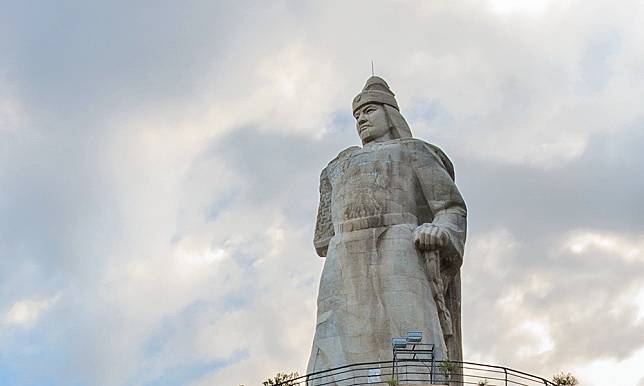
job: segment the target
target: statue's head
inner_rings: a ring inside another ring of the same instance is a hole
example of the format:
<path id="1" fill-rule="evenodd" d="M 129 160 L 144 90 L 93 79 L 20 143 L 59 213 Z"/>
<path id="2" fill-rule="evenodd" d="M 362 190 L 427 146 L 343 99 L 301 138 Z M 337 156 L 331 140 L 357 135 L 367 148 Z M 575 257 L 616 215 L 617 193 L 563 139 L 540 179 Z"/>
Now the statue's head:
<path id="1" fill-rule="evenodd" d="M 356 96 L 353 101 L 353 114 L 356 119 L 356 126 L 361 139 L 364 145 L 370 142 L 377 142 L 400 138 L 412 137 L 409 127 L 403 116 L 400 114 L 398 106 L 393 93 L 385 81 L 381 77 L 372 76 L 367 81 L 361 93 Z"/>

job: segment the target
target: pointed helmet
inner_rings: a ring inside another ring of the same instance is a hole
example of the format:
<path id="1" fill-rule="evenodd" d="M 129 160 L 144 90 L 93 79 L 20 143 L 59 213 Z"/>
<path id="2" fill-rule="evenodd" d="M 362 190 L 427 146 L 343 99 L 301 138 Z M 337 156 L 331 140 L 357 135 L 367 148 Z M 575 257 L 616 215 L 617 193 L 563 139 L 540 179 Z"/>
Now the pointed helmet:
<path id="1" fill-rule="evenodd" d="M 372 76 L 367 81 L 362 91 L 353 99 L 352 110 L 355 114 L 356 110 L 369 103 L 374 103 L 387 105 L 399 110 L 398 105 L 394 97 L 395 95 L 390 89 L 385 80 L 377 76 Z"/>
<path id="2" fill-rule="evenodd" d="M 367 81 L 362 91 L 353 99 L 352 108 L 353 113 L 365 105 L 371 103 L 383 105 L 387 119 L 388 119 L 391 132 L 394 138 L 411 138 L 412 134 L 408 124 L 400 112 L 398 105 L 394 97 L 395 95 L 390 89 L 384 79 L 376 76 L 371 76 Z"/>

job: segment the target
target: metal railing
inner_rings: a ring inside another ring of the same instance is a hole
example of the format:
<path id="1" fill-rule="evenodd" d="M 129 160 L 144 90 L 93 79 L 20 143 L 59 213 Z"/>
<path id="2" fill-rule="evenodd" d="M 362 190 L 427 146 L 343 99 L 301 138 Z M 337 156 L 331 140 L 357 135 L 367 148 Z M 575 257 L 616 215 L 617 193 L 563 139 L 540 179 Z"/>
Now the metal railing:
<path id="1" fill-rule="evenodd" d="M 428 362 L 420 358 L 405 358 L 394 361 L 366 362 L 347 365 L 327 370 L 312 373 L 283 382 L 275 386 L 359 386 L 363 385 L 386 386 L 393 380 L 399 385 L 425 385 L 429 384 L 444 385 L 471 385 L 504 386 L 514 385 L 523 386 L 557 386 L 553 383 L 541 377 L 505 367 L 472 362 L 434 361 Z"/>

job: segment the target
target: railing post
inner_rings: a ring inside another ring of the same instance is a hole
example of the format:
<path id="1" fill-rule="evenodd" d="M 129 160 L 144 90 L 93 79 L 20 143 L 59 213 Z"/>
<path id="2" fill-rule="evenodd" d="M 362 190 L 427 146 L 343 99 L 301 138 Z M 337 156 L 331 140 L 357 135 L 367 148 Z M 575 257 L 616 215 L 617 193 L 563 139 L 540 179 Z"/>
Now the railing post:
<path id="1" fill-rule="evenodd" d="M 504 367 L 505 379 L 505 386 L 509 385 L 508 384 L 508 375 L 507 368 Z"/>
<path id="2" fill-rule="evenodd" d="M 391 350 L 393 350 L 393 356 L 392 354 L 393 359 L 392 364 L 392 370 L 391 379 L 397 379 L 396 375 L 397 367 L 397 358 L 396 351 L 395 347 Z"/>
<path id="3" fill-rule="evenodd" d="M 431 360 L 430 377 L 430 383 L 433 384 L 434 382 L 434 378 L 435 360 L 433 355 L 432 353 Z"/>

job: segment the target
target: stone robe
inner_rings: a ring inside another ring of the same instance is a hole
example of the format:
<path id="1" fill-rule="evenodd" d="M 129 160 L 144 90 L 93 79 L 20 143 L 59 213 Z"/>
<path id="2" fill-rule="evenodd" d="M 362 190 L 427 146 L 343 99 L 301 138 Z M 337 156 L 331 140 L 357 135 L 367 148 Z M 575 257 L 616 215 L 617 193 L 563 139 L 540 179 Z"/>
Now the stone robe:
<path id="1" fill-rule="evenodd" d="M 466 231 L 466 206 L 454 182 L 452 163 L 439 148 L 417 139 L 405 138 L 369 144 L 362 148 L 352 147 L 343 151 L 322 171 L 320 181 L 320 201 L 314 243 L 318 254 L 326 257 L 319 289 L 316 331 L 307 370 L 310 373 L 359 362 L 392 360 L 391 339 L 416 330 L 423 331 L 423 343 L 434 343 L 436 360 L 449 358 L 460 361 L 460 270 Z M 438 272 L 445 287 L 437 288 L 432 282 L 432 273 L 427 269 L 426 254 L 416 249 L 412 235 L 418 225 L 430 222 L 439 225 L 448 232 L 449 241 L 439 252 L 440 266 Z M 447 315 L 441 315 L 435 291 L 446 291 Z M 441 325 L 441 317 L 451 315 L 451 326 L 447 332 Z"/>

